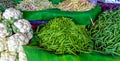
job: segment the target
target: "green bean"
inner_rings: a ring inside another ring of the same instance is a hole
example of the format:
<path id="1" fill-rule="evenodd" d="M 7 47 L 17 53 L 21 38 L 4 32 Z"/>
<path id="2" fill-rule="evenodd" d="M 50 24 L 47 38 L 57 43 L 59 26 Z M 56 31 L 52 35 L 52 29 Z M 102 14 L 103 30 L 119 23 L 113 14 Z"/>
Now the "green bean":
<path id="1" fill-rule="evenodd" d="M 117 43 L 120 44 L 120 14 L 117 13 L 120 13 L 120 9 L 116 10 L 112 11 L 114 10 L 104 12 L 99 15 L 97 24 L 93 27 L 92 26 L 88 26 L 92 28 L 89 28 L 91 33 L 90 32 L 92 39 L 93 39 L 95 43 L 93 44 L 95 44 L 94 49 L 95 47 L 95 50 L 103 52 L 110 54 L 115 54 L 120 55 L 120 51 L 118 52 L 116 48 L 119 47 L 120 47 L 120 46 L 116 45 Z"/>
<path id="2" fill-rule="evenodd" d="M 51 20 L 40 29 L 37 34 L 40 39 L 39 43 L 40 42 L 41 42 L 40 45 L 41 46 L 46 50 L 48 51 L 52 51 L 52 53 L 59 54 L 67 54 L 65 53 L 77 55 L 78 54 L 76 52 L 80 53 L 81 52 L 89 52 L 89 50 L 93 50 L 90 48 L 92 48 L 90 43 L 92 42 L 90 37 L 85 28 L 85 26 L 81 25 L 77 25 L 71 20 L 73 19 L 62 17 L 58 18 L 55 18 Z"/>

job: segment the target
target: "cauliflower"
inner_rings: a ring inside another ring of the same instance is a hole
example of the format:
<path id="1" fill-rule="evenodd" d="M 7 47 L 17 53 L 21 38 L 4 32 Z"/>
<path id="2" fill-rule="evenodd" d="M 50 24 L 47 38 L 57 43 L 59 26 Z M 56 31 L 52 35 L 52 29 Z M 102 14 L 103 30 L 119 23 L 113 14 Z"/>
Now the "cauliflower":
<path id="1" fill-rule="evenodd" d="M 28 44 L 29 41 L 26 35 L 22 33 L 17 33 L 9 37 L 7 42 L 8 46 L 8 50 L 14 52 L 18 50 L 19 44 L 20 46 Z"/>
<path id="2" fill-rule="evenodd" d="M 2 52 L 1 54 L 1 58 L 0 56 L 1 60 L 0 61 L 10 61 L 8 59 L 8 55 L 10 55 L 6 52 Z"/>
<path id="3" fill-rule="evenodd" d="M 17 57 L 19 57 L 19 61 L 27 61 L 27 58 L 25 53 L 23 52 L 19 52 L 19 56 Z"/>
<path id="4" fill-rule="evenodd" d="M 4 24 L 0 23 L 0 37 L 5 37 L 9 35 L 7 32 L 6 27 Z"/>
<path id="5" fill-rule="evenodd" d="M 4 44 L 0 39 L 0 51 L 1 53 L 4 49 Z"/>
<path id="6" fill-rule="evenodd" d="M 29 40 L 33 37 L 33 33 L 31 32 L 29 32 L 25 35 L 29 36 L 27 37 Z"/>
<path id="7" fill-rule="evenodd" d="M 16 53 L 12 53 L 7 51 L 3 52 L 1 54 L 1 60 L 0 61 L 15 61 L 16 59 L 16 55 L 17 57 Z"/>
<path id="8" fill-rule="evenodd" d="M 15 19 L 19 19 L 21 16 L 21 12 L 20 11 L 13 8 L 8 8 L 8 10 L 7 8 L 3 14 L 3 18 L 10 20 L 11 18 Z"/>
<path id="9" fill-rule="evenodd" d="M 19 53 L 18 55 L 19 59 L 19 61 L 27 61 L 27 59 L 26 55 L 22 46 L 19 46 L 18 54 Z"/>
<path id="10" fill-rule="evenodd" d="M 1 52 L 7 49 L 6 40 L 6 38 L 0 38 L 0 52 Z"/>
<path id="11" fill-rule="evenodd" d="M 21 31 L 19 32 L 26 33 L 24 32 L 29 32 L 31 28 L 31 24 L 26 20 L 25 19 L 21 19 L 16 22 L 14 22 L 14 25 Z"/>
<path id="12" fill-rule="evenodd" d="M 19 46 L 18 47 L 19 42 L 15 39 L 17 38 L 14 38 L 14 35 L 9 37 L 7 42 L 8 46 L 8 50 L 12 52 L 16 52 Z"/>
<path id="13" fill-rule="evenodd" d="M 17 33 L 14 35 L 18 37 L 17 38 L 19 43 L 19 45 L 24 45 L 28 44 L 29 40 L 27 37 L 27 35 L 22 33 Z"/>
<path id="14" fill-rule="evenodd" d="M 27 20 L 23 19 L 20 18 L 21 14 L 22 13 L 18 10 L 16 10 L 12 8 L 8 8 L 8 10 L 7 8 L 3 14 L 3 18 L 1 19 L 5 21 L 1 21 L 0 26 L 0 61 L 27 61 L 27 58 L 25 54 L 24 50 L 22 46 L 25 45 L 27 45 L 28 44 L 30 39 L 33 37 L 32 32 L 31 25 Z"/>
<path id="15" fill-rule="evenodd" d="M 26 34 L 21 33 L 17 33 L 13 35 L 8 38 L 8 43 L 7 41 L 8 47 L 8 51 L 13 52 L 17 52 L 18 54 L 19 61 L 27 61 L 27 57 L 26 56 L 23 48 L 22 45 L 24 45 L 28 44 L 29 40 Z"/>

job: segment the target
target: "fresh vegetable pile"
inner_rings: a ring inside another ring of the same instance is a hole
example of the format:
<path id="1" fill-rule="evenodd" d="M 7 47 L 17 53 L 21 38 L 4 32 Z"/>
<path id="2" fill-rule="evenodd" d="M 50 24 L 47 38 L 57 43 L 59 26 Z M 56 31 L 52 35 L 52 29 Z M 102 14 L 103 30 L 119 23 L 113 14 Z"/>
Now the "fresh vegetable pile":
<path id="1" fill-rule="evenodd" d="M 3 14 L 1 19 L 0 22 L 0 61 L 27 61 L 26 54 L 24 52 L 22 45 L 26 45 L 30 42 L 29 41 L 32 37 L 32 33 L 31 24 L 26 20 L 21 18 L 22 13 L 20 11 L 13 8 L 9 8 L 7 9 L 6 9 L 4 13 L 1 14 Z"/>
<path id="2" fill-rule="evenodd" d="M 94 4 L 90 2 L 87 1 L 89 0 L 64 0 L 62 3 L 60 0 L 59 4 L 53 4 L 51 1 L 47 0 L 24 0 L 20 2 L 21 3 L 17 5 L 17 8 L 22 10 L 29 11 L 35 11 L 48 9 L 53 8 L 58 8 L 62 10 L 69 11 L 87 11 L 93 8 L 94 8 Z"/>
<path id="3" fill-rule="evenodd" d="M 21 10 L 31 11 L 35 11 L 48 9 L 53 7 L 52 3 L 50 1 L 46 0 L 24 0 L 20 2 L 21 3 L 17 5 L 17 8 Z"/>
<path id="4" fill-rule="evenodd" d="M 67 11 L 65 10 L 70 11 L 86 11 L 91 9 L 94 8 L 94 4 L 91 3 L 86 0 L 66 0 L 64 1 L 60 3 L 59 2 L 58 8 L 62 9 L 60 10 L 64 10 Z"/>
<path id="5" fill-rule="evenodd" d="M 116 10 L 113 10 L 104 12 L 100 14 L 98 18 L 98 23 L 97 21 L 96 25 L 91 28 L 90 28 L 92 39 L 95 43 L 93 44 L 95 44 L 94 49 L 101 52 L 105 53 L 110 54 L 120 55 L 120 16 L 119 12 L 120 14 L 120 9 Z"/>
<path id="6" fill-rule="evenodd" d="M 100 61 L 106 60 L 111 61 L 114 61 L 114 59 L 118 60 L 120 55 L 120 13 L 120 9 L 116 8 L 120 7 L 117 4 L 116 6 L 108 5 L 102 3 L 98 3 L 96 7 L 97 2 L 96 1 L 98 0 L 0 0 L 0 61 L 51 61 L 86 61 L 94 61 L 99 60 L 99 56 L 100 57 L 103 57 L 102 53 L 103 54 L 108 54 L 103 56 L 107 58 L 108 59 L 104 58 L 102 59 L 100 58 Z M 114 10 L 106 11 L 100 14 L 98 18 L 96 19 L 97 16 L 101 10 L 101 5 L 104 11 L 106 9 L 118 9 Z M 33 24 L 37 26 L 37 29 L 34 29 L 34 34 L 31 28 L 32 23 Z M 18 4 L 14 2 L 12 1 L 19 1 L 19 4 Z M 30 24 L 28 20 L 25 20 L 28 19 L 31 21 L 31 24 Z M 95 22 L 91 20 L 93 20 L 97 19 L 96 20 L 98 20 Z M 19 10 L 23 10 L 22 11 L 23 13 L 22 14 Z M 15 7 L 13 8 L 8 8 L 10 7 Z M 86 25 L 88 25 L 89 26 L 87 28 Z M 23 17 L 26 18 L 26 19 L 23 19 Z M 92 26 L 90 25 L 92 22 Z M 5 11 L 5 12 L 2 11 L 6 10 Z M 20 9 L 18 10 L 15 9 Z M 36 21 L 39 20 L 41 21 Z M 22 46 L 25 45 L 24 47 Z"/>
<path id="7" fill-rule="evenodd" d="M 90 52 L 88 51 L 92 50 L 91 38 L 90 38 L 84 25 L 77 25 L 71 20 L 73 19 L 67 18 L 61 17 L 63 18 L 55 18 L 51 20 L 47 24 L 43 25 L 43 27 L 37 30 L 37 34 L 40 40 L 39 41 L 40 48 L 44 48 L 44 50 L 50 51 L 56 54 L 66 54 L 66 53 L 70 54 L 74 54 L 82 52 Z"/>

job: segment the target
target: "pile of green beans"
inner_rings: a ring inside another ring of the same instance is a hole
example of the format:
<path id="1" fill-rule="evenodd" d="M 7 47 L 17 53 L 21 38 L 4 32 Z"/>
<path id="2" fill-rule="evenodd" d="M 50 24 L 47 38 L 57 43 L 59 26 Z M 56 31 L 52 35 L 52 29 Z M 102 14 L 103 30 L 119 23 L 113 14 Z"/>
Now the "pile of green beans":
<path id="1" fill-rule="evenodd" d="M 39 44 L 41 48 L 45 48 L 43 49 L 53 53 L 58 54 L 73 54 L 77 55 L 77 53 L 86 52 L 90 52 L 90 50 L 92 50 L 91 38 L 89 36 L 87 32 L 87 28 L 86 30 L 84 25 L 77 25 L 71 20 L 73 19 L 62 17 L 58 18 L 55 18 L 51 20 L 40 29 L 37 30 L 37 34 L 40 40 L 39 41 L 40 44 Z"/>
<path id="2" fill-rule="evenodd" d="M 104 12 L 100 14 L 98 18 L 98 23 L 97 21 L 96 25 L 91 27 L 90 25 L 90 29 L 89 27 L 90 30 L 90 34 L 91 32 L 92 39 L 94 42 L 94 48 L 97 52 L 98 51 L 109 54 L 116 55 L 120 55 L 120 9 L 116 9 L 118 10 L 113 10 Z"/>

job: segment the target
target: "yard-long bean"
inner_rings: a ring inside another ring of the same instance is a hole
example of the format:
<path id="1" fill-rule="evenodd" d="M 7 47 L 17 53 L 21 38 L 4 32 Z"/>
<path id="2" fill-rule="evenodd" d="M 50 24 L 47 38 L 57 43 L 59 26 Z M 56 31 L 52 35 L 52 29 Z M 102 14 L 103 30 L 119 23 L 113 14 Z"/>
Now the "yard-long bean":
<path id="1" fill-rule="evenodd" d="M 82 52 L 90 52 L 88 51 L 92 50 L 92 45 L 89 43 L 91 43 L 91 39 L 88 35 L 87 30 L 86 31 L 85 26 L 81 25 L 77 25 L 71 20 L 73 19 L 67 18 L 61 17 L 63 18 L 56 18 L 51 20 L 46 24 L 45 24 L 43 28 L 42 28 L 38 31 L 37 32 L 38 36 L 40 39 L 40 47 L 43 47 L 45 50 L 50 51 L 51 51 L 56 54 L 65 54 L 67 53 L 72 54 L 76 54 Z"/>
<path id="2" fill-rule="evenodd" d="M 91 26 L 93 27 L 89 26 L 92 28 L 89 28 L 91 33 L 91 35 L 95 45 L 94 49 L 98 51 L 99 51 L 111 54 L 120 55 L 120 49 L 119 51 L 120 45 L 120 9 L 116 10 L 113 10 L 104 12 L 99 15 L 98 20 L 98 21 L 95 26 Z"/>

